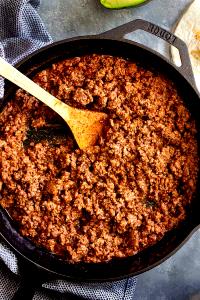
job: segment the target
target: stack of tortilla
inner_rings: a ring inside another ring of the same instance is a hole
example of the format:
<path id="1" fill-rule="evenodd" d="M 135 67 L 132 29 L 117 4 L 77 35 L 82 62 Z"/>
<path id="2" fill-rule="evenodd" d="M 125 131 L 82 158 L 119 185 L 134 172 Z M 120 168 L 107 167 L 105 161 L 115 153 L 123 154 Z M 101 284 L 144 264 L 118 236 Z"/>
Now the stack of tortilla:
<path id="1" fill-rule="evenodd" d="M 176 26 L 174 33 L 183 40 L 187 44 L 191 61 L 194 74 L 197 87 L 200 92 L 200 0 L 196 0 L 192 2 L 192 3 L 184 13 L 180 20 Z M 172 58 L 176 65 L 180 66 L 181 64 L 179 53 L 176 48 L 172 47 L 171 50 Z"/>

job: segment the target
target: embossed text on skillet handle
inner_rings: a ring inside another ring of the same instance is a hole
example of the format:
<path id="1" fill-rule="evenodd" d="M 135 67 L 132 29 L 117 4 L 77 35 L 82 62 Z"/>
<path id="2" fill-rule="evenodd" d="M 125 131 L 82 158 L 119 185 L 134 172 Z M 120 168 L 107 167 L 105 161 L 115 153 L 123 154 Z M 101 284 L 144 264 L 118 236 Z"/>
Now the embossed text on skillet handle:
<path id="1" fill-rule="evenodd" d="M 149 22 L 147 23 L 149 23 L 147 28 L 147 32 L 148 31 L 153 34 L 161 38 L 167 42 L 173 45 L 175 42 L 177 38 L 177 37 L 168 31 L 160 27 Z"/>

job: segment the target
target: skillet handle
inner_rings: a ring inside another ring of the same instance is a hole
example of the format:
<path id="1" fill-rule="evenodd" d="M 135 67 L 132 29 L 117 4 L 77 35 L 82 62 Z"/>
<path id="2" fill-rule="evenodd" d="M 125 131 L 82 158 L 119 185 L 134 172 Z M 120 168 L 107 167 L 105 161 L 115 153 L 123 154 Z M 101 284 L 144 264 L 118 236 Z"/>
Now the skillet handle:
<path id="1" fill-rule="evenodd" d="M 17 291 L 14 295 L 12 299 L 13 300 L 32 300 L 34 296 L 35 292 L 35 288 L 34 287 L 29 285 L 25 282 L 23 282 L 20 286 Z"/>
<path id="2" fill-rule="evenodd" d="M 101 38 L 109 38 L 114 39 L 125 40 L 127 39 L 123 37 L 127 34 L 135 31 L 139 29 L 150 33 L 160 38 L 177 48 L 179 51 L 180 56 L 182 65 L 179 67 L 175 66 L 180 72 L 183 76 L 195 89 L 196 90 L 196 86 L 194 77 L 187 47 L 185 43 L 179 38 L 168 31 L 164 29 L 159 26 L 147 21 L 141 19 L 137 19 L 130 22 L 110 30 L 103 33 L 98 36 Z"/>
<path id="3" fill-rule="evenodd" d="M 18 257 L 18 264 L 19 266 L 22 279 L 21 283 L 18 289 L 14 295 L 12 299 L 13 300 L 32 300 L 34 297 L 35 292 L 37 288 L 41 287 L 42 283 L 45 282 L 44 277 L 42 271 L 39 271 L 38 267 L 37 267 L 26 261 L 20 257 Z"/>

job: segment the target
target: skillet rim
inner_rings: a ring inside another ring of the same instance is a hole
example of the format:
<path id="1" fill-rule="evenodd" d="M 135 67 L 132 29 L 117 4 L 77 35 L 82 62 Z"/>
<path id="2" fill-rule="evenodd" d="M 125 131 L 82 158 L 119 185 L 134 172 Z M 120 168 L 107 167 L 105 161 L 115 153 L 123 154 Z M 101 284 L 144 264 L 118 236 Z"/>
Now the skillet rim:
<path id="1" fill-rule="evenodd" d="M 160 58 L 161 60 L 170 65 L 171 68 L 175 69 L 184 80 L 186 80 L 190 87 L 194 92 L 199 99 L 199 95 L 198 93 L 186 77 L 180 72 L 178 67 L 177 67 L 165 57 L 154 50 L 147 47 L 139 43 L 132 41 L 123 39 L 123 40 L 107 38 L 99 35 L 89 35 L 87 36 L 83 36 L 66 39 L 49 44 L 34 52 L 26 57 L 22 60 L 15 64 L 15 67 L 20 69 L 27 61 L 31 61 L 31 58 L 36 56 L 59 45 L 63 45 L 69 43 L 77 42 L 88 40 L 94 40 L 114 41 L 122 43 L 129 44 L 141 48 L 145 51 L 149 52 L 155 56 Z M 98 278 L 92 279 L 84 278 L 84 281 L 89 282 L 98 282 L 118 280 L 131 277 L 140 274 L 149 270 L 157 266 L 163 262 L 170 257 L 179 250 L 194 233 L 200 226 L 200 222 L 193 227 L 188 234 L 175 248 L 162 258 L 158 260 L 152 264 L 138 271 L 135 271 L 131 273 L 115 277 L 103 278 Z M 83 275 L 80 279 L 79 277 L 74 278 L 69 275 L 64 275 L 57 272 L 49 269 L 39 264 L 22 253 L 18 250 L 6 239 L 4 235 L 3 236 L 0 229 L 1 236 L 9 243 L 11 247 L 26 259 L 30 261 L 34 264 L 47 271 L 58 275 L 59 276 L 63 276 L 68 279 L 74 281 L 83 281 Z M 9 87 L 6 91 L 4 99 L 5 98 L 6 100 L 10 93 Z M 13 84 L 10 85 L 13 86 Z"/>

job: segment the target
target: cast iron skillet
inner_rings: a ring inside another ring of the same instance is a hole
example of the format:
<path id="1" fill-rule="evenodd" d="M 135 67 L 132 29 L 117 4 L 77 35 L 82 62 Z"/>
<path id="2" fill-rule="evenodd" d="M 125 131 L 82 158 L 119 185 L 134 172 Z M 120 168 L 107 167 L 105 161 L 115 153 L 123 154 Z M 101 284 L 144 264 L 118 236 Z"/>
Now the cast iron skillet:
<path id="1" fill-rule="evenodd" d="M 186 45 L 178 38 L 169 32 L 151 23 L 141 20 L 135 20 L 131 22 L 101 34 L 93 36 L 86 36 L 63 40 L 47 46 L 34 53 L 19 63 L 15 66 L 24 73 L 31 77 L 37 72 L 45 68 L 53 62 L 66 58 L 94 53 L 107 54 L 118 56 L 135 61 L 143 65 L 163 72 L 169 76 L 177 85 L 184 99 L 186 104 L 197 124 L 198 133 L 197 135 L 198 141 L 200 141 L 199 132 L 200 134 L 198 116 L 200 113 L 200 99 L 196 88 Z M 47 275 L 51 278 L 63 278 L 69 281 L 99 281 L 97 282 L 116 280 L 139 274 L 148 270 L 160 264 L 178 250 L 186 241 L 200 226 L 200 219 L 199 214 L 200 208 L 199 195 L 200 187 L 198 182 L 198 188 L 197 195 L 188 209 L 188 214 L 186 220 L 177 228 L 168 233 L 160 242 L 153 246 L 132 257 L 112 260 L 111 262 L 98 264 L 86 264 L 82 263 L 74 264 L 69 264 L 56 256 L 48 252 L 33 245 L 32 242 L 24 238 L 19 235 L 13 222 L 2 208 L 0 210 L 0 233 L 5 240 L 19 256 L 25 265 L 29 275 L 25 274 L 24 279 L 24 285 L 16 294 L 15 299 L 31 299 L 35 287 L 43 281 L 47 280 Z M 175 66 L 162 56 L 156 52 L 144 46 L 132 41 L 125 39 L 124 35 L 139 29 L 141 29 L 159 37 L 178 48 L 182 62 L 181 68 Z M 4 100 L 4 105 L 16 88 L 6 83 L 6 92 Z M 31 275 L 31 279 L 32 282 L 27 282 Z M 35 276 L 31 273 L 37 273 Z"/>

